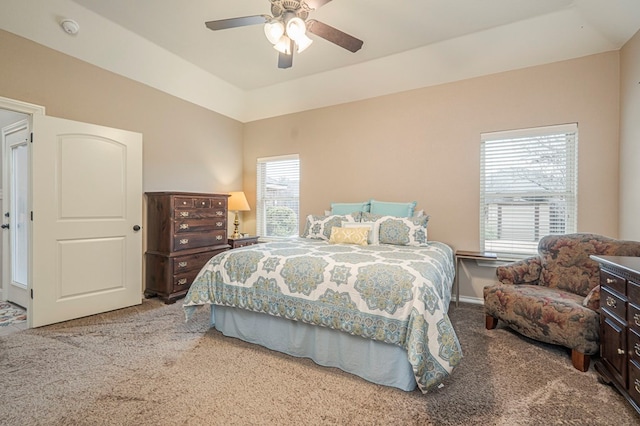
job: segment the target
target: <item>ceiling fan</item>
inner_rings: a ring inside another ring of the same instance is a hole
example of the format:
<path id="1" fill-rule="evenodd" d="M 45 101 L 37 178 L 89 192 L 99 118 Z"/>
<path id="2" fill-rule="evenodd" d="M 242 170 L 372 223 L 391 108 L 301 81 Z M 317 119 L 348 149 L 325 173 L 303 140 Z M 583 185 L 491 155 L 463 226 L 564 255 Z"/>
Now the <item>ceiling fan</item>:
<path id="1" fill-rule="evenodd" d="M 306 49 L 314 41 L 307 36 L 307 31 L 352 52 L 358 51 L 364 45 L 362 41 L 335 28 L 314 19 L 307 19 L 310 12 L 319 8 L 332 0 L 268 0 L 271 4 L 271 15 L 256 15 L 210 21 L 205 23 L 206 27 L 214 31 L 258 24 L 264 24 L 265 35 L 279 53 L 278 60 L 278 67 L 283 69 L 292 67 L 294 50 L 299 53 Z"/>

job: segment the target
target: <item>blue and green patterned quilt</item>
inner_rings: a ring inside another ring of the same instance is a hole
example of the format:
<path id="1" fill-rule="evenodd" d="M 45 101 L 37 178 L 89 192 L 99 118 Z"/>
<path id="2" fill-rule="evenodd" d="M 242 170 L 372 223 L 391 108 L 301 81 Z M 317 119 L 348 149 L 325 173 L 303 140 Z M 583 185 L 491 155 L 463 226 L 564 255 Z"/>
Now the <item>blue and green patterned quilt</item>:
<path id="1" fill-rule="evenodd" d="M 328 241 L 297 238 L 290 240 L 265 243 L 224 252 L 212 258 L 199 273 L 186 296 L 184 307 L 188 319 L 197 306 L 209 304 L 232 306 L 325 327 L 400 346 L 406 349 L 419 388 L 425 392 L 441 383 L 461 360 L 463 353 L 447 313 L 455 271 L 451 247 L 439 242 L 431 242 L 418 246 L 329 244 Z"/>

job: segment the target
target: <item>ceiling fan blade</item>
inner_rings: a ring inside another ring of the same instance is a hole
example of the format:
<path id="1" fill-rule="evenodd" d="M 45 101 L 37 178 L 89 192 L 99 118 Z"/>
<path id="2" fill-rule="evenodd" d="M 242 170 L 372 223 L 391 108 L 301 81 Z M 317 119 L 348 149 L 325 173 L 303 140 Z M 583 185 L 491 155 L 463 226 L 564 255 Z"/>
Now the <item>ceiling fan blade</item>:
<path id="1" fill-rule="evenodd" d="M 363 41 L 356 38 L 335 28 L 314 19 L 306 21 L 308 31 L 352 52 L 358 51 L 363 45 Z"/>
<path id="2" fill-rule="evenodd" d="M 239 17 L 205 22 L 206 27 L 212 30 L 220 30 L 239 27 L 252 25 L 259 24 L 264 24 L 267 20 L 267 15 L 252 15 L 254 16 Z"/>
<path id="3" fill-rule="evenodd" d="M 293 61 L 293 54 L 295 45 L 293 41 L 294 40 L 291 40 L 290 45 L 290 54 L 286 54 L 281 52 L 279 52 L 278 61 L 278 68 L 283 69 L 289 68 L 292 67 Z"/>
<path id="4" fill-rule="evenodd" d="M 305 2 L 310 9 L 317 9 L 327 3 L 333 0 L 307 0 Z"/>

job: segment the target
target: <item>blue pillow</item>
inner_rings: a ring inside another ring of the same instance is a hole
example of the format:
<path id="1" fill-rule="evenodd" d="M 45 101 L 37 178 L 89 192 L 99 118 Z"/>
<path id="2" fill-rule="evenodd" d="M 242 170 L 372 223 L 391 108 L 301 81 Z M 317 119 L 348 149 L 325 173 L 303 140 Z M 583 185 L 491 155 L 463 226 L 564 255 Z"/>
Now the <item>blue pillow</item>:
<path id="1" fill-rule="evenodd" d="M 370 202 L 370 213 L 380 215 L 386 216 L 405 217 L 413 217 L 417 201 L 400 203 L 401 202 L 387 202 L 377 201 L 372 199 Z"/>
<path id="2" fill-rule="evenodd" d="M 370 205 L 368 201 L 363 202 L 353 203 L 331 203 L 331 215 L 345 215 L 350 214 L 356 212 L 369 212 Z"/>

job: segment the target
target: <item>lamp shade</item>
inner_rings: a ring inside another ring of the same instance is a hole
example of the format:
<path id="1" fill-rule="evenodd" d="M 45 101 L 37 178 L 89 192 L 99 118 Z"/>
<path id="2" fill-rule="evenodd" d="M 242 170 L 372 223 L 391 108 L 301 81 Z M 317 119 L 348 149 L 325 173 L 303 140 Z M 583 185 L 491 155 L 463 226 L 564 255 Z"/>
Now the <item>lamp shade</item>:
<path id="1" fill-rule="evenodd" d="M 233 211 L 250 211 L 250 207 L 245 195 L 241 190 L 237 192 L 230 192 L 230 195 L 228 203 L 228 210 Z"/>

